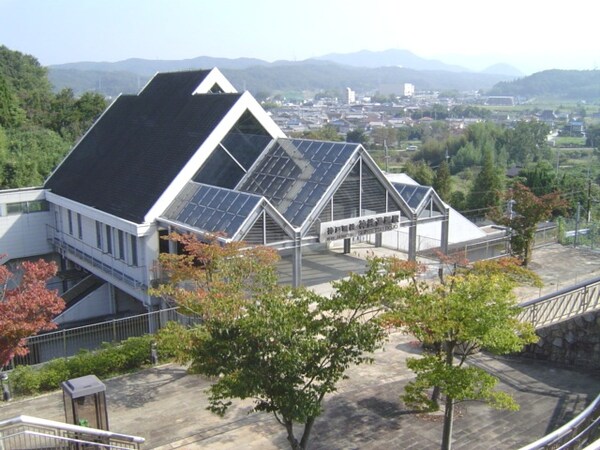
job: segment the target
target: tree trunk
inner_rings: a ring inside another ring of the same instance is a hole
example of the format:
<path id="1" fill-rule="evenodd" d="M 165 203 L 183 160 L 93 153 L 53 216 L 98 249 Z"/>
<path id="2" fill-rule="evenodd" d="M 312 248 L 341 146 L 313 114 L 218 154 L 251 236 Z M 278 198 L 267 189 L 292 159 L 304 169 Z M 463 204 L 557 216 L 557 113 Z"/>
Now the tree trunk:
<path id="1" fill-rule="evenodd" d="M 451 450 L 452 431 L 453 423 L 453 413 L 454 403 L 452 397 L 446 397 L 443 432 L 441 448 L 443 450 Z"/>
<path id="2" fill-rule="evenodd" d="M 306 422 L 305 425 L 303 434 L 300 443 L 300 448 L 303 450 L 307 450 L 308 448 L 308 444 L 310 436 L 315 419 L 315 417 L 309 417 Z"/>
<path id="3" fill-rule="evenodd" d="M 291 421 L 287 421 L 287 419 L 284 423 L 287 433 L 287 439 L 289 442 L 292 450 L 302 450 L 302 448 L 300 444 L 296 438 L 295 438 L 293 430 L 293 422 Z"/>
<path id="4" fill-rule="evenodd" d="M 436 411 L 440 409 L 439 406 L 440 393 L 441 391 L 439 386 L 434 386 L 430 400 L 435 405 L 435 409 Z"/>
<path id="5" fill-rule="evenodd" d="M 451 446 L 452 434 L 454 405 L 453 398 L 447 395 L 446 397 L 444 417 L 444 423 L 442 441 L 441 450 L 450 450 Z M 453 365 L 454 354 L 453 354 L 455 346 L 454 342 L 446 342 L 446 365 L 450 367 Z"/>

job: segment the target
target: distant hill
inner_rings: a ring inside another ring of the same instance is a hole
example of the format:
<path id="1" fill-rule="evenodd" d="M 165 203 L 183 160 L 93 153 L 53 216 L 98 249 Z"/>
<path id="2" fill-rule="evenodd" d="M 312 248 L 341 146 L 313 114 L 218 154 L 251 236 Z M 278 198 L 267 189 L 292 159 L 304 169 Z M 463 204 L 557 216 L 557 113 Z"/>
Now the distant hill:
<path id="1" fill-rule="evenodd" d="M 144 75 L 149 76 L 159 72 L 180 71 L 201 68 L 209 68 L 218 67 L 221 69 L 244 69 L 252 66 L 269 65 L 270 63 L 259 59 L 245 58 L 232 59 L 201 56 L 196 58 L 180 60 L 149 60 L 137 58 L 133 58 L 116 62 L 78 62 L 49 66 L 53 70 L 71 70 L 105 72 L 129 72 L 138 75 Z"/>
<path id="2" fill-rule="evenodd" d="M 488 67 L 480 72 L 482 73 L 506 75 L 512 77 L 523 77 L 525 74 L 515 67 L 508 64 L 503 63 L 499 63 Z"/>
<path id="3" fill-rule="evenodd" d="M 505 95 L 527 97 L 552 97 L 562 99 L 584 100 L 591 101 L 600 99 L 600 70 L 576 71 L 578 70 L 548 70 L 533 74 L 527 77 L 521 78 L 511 81 L 503 81 L 494 86 L 488 93 L 490 95 Z"/>
<path id="4" fill-rule="evenodd" d="M 397 49 L 391 49 L 383 51 L 372 51 L 364 50 L 357 52 L 344 54 L 334 53 L 314 58 L 320 60 L 325 60 L 349 66 L 360 67 L 374 68 L 395 66 L 419 70 L 428 70 L 458 72 L 468 72 L 468 69 L 459 66 L 446 64 L 441 61 L 422 58 L 407 50 Z"/>
<path id="5" fill-rule="evenodd" d="M 492 74 L 481 74 L 469 72 L 425 71 L 396 67 L 364 68 L 345 66 L 325 61 L 315 60 L 307 60 L 300 62 L 282 61 L 252 65 L 241 69 L 230 67 L 234 63 L 217 65 L 239 90 L 248 90 L 255 94 L 260 91 L 272 94 L 292 91 L 296 92 L 309 91 L 337 90 L 341 93 L 342 89 L 349 87 L 360 92 L 370 92 L 401 93 L 404 83 L 413 83 L 418 90 L 466 90 L 489 89 L 497 83 L 511 78 L 504 75 Z M 118 63 L 78 63 L 49 67 L 49 77 L 56 91 L 69 86 L 76 94 L 92 90 L 110 96 L 114 96 L 120 93 L 137 93 L 157 70 L 164 71 L 181 70 L 183 62 L 175 61 L 171 65 L 164 62 L 146 61 L 142 64 L 135 64 L 137 73 L 130 71 L 100 70 L 102 64 L 108 64 L 111 69 L 124 67 Z M 186 60 L 185 69 L 200 69 L 213 68 L 214 58 L 206 65 L 189 65 L 191 60 Z"/>

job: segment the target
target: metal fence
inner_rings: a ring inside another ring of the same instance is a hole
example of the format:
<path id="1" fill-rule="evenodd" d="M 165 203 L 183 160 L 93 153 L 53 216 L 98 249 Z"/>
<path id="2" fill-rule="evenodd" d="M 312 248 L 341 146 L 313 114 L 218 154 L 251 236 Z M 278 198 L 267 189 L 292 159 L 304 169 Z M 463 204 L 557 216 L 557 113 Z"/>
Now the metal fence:
<path id="1" fill-rule="evenodd" d="M 519 317 L 520 320 L 532 323 L 535 328 L 546 326 L 555 323 L 571 318 L 589 311 L 600 309 L 600 278 L 595 278 L 541 297 L 521 304 L 522 311 Z"/>
<path id="2" fill-rule="evenodd" d="M 0 449 L 4 450 L 41 449 L 63 449 L 67 450 L 100 449 L 139 449 L 141 444 L 145 441 L 144 438 L 115 433 L 107 431 L 67 424 L 59 422 L 22 415 L 11 419 L 0 421 Z"/>
<path id="3" fill-rule="evenodd" d="M 173 321 L 186 325 L 190 325 L 198 322 L 197 318 L 186 316 L 178 312 L 178 308 L 174 307 L 153 312 L 72 328 L 41 334 L 28 338 L 27 345 L 29 352 L 26 356 L 14 358 L 9 369 L 17 365 L 31 365 L 46 362 L 52 359 L 72 356 L 82 350 L 92 350 L 100 348 L 103 343 L 118 343 L 130 337 L 142 336 L 149 333 L 153 334 L 165 326 L 168 322 Z"/>
<path id="4" fill-rule="evenodd" d="M 560 428 L 538 440 L 520 449 L 521 450 L 570 449 L 583 449 L 585 444 L 589 446 L 584 448 L 597 448 L 600 443 L 600 394 L 585 410 L 572 420 Z"/>

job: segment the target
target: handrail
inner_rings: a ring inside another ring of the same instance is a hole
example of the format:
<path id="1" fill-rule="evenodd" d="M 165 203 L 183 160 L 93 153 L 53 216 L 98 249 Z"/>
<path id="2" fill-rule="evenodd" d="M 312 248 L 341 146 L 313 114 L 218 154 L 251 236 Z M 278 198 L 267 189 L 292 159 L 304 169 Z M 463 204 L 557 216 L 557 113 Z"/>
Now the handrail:
<path id="1" fill-rule="evenodd" d="M 38 426 L 56 429 L 69 432 L 91 435 L 101 438 L 112 439 L 139 444 L 145 442 L 145 439 L 141 437 L 128 435 L 92 428 L 86 427 L 40 418 L 25 415 L 21 415 L 16 417 L 0 421 L 0 430 L 9 426 L 22 425 Z"/>
<path id="2" fill-rule="evenodd" d="M 519 450 L 533 450 L 542 449 L 546 446 L 554 443 L 559 439 L 566 436 L 572 432 L 598 409 L 598 415 L 600 418 L 600 395 L 598 395 L 595 400 L 578 415 L 573 419 L 561 427 L 547 435 L 530 444 L 520 448 Z"/>
<path id="3" fill-rule="evenodd" d="M 547 300 L 567 294 L 577 290 L 585 288 L 600 282 L 600 277 L 596 277 L 598 278 L 589 279 L 574 285 L 570 285 L 566 287 L 556 291 L 550 293 L 535 299 L 524 302 L 518 306 L 525 307 L 530 306 L 534 304 L 543 302 Z"/>
<path id="4" fill-rule="evenodd" d="M 524 302 L 519 304 L 521 311 L 519 315 L 519 319 L 529 322 L 537 329 L 543 327 L 575 317 L 588 312 L 600 309 L 600 277 L 584 281 L 574 285 L 569 286 L 538 298 Z"/>
<path id="5" fill-rule="evenodd" d="M 52 440 L 65 441 L 63 442 L 70 443 L 92 445 L 97 448 L 104 448 L 112 450 L 130 450 L 130 447 L 124 447 L 114 444 L 106 444 L 99 442 L 92 442 L 74 438 L 70 438 L 62 436 L 55 435 L 25 430 L 25 431 L 17 433 L 10 435 L 1 435 L 0 437 L 3 439 L 7 439 L 14 438 L 25 435 L 27 436 L 40 437 Z M 139 444 L 136 441 L 135 444 Z M 87 434 L 90 435 L 89 431 Z M 90 448 L 86 446 L 85 448 Z"/>

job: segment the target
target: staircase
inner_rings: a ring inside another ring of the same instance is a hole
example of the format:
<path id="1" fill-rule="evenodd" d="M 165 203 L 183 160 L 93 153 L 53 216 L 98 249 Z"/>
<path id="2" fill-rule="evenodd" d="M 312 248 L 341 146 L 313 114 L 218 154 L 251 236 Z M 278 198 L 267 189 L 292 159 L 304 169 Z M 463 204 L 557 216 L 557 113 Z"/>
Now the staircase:
<path id="1" fill-rule="evenodd" d="M 140 449 L 140 445 L 144 442 L 144 438 L 115 433 L 107 431 L 73 425 L 29 416 L 22 415 L 11 419 L 0 421 L 0 450 L 39 450 L 62 449 L 68 450 L 99 449 Z"/>

